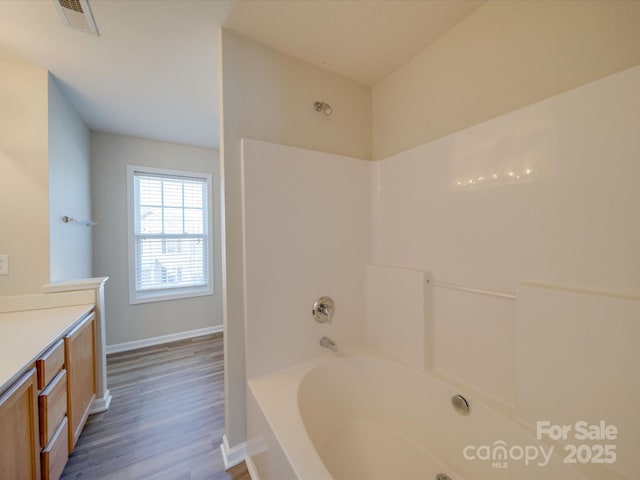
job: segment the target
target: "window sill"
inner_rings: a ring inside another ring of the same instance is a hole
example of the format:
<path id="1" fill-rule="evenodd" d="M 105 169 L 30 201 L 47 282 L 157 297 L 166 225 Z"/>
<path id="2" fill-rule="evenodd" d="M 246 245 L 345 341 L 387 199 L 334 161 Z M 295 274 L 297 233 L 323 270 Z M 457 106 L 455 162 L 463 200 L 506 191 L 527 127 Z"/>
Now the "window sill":
<path id="1" fill-rule="evenodd" d="M 186 299 L 190 298 L 213 295 L 213 289 L 209 287 L 204 288 L 188 289 L 173 291 L 166 291 L 143 293 L 131 293 L 129 300 L 130 305 L 139 304 Z"/>

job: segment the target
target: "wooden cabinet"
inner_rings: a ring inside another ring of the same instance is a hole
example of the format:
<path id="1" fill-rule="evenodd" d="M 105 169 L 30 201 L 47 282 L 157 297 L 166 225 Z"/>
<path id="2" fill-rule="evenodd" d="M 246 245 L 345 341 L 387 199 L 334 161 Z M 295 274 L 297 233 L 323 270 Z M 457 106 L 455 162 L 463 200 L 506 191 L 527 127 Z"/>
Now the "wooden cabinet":
<path id="1" fill-rule="evenodd" d="M 85 424 L 96 395 L 96 313 L 92 308 L 85 311 L 76 322 L 71 319 L 34 353 L 30 354 L 14 375 L 4 379 L 0 392 L 0 480 L 59 480 L 69 457 Z M 21 345 L 29 346 L 29 333 L 36 338 L 38 333 L 33 329 L 23 334 Z M 9 351 L 8 359 L 20 358 L 18 349 L 11 350 L 6 344 L 0 352 Z M 20 329 L 20 322 L 16 322 L 15 328 Z"/>
<path id="2" fill-rule="evenodd" d="M 95 316 L 93 312 L 78 324 L 64 337 L 65 357 L 65 365 L 67 372 L 67 399 L 68 437 L 69 453 L 73 450 L 84 426 L 96 394 L 95 357 Z"/>
<path id="3" fill-rule="evenodd" d="M 40 455 L 38 409 L 37 401 L 38 397 L 36 375 L 36 369 L 32 368 L 28 371 L 4 393 L 0 397 L 0 478 L 15 480 L 40 480 Z"/>

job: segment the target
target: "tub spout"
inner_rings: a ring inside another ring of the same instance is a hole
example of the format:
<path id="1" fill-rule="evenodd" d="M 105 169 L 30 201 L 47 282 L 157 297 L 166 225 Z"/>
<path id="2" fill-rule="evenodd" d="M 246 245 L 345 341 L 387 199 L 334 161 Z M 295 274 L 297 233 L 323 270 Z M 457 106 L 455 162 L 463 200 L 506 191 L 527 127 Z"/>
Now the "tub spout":
<path id="1" fill-rule="evenodd" d="M 328 337 L 325 336 L 320 339 L 320 344 L 321 346 L 329 349 L 334 352 L 337 352 L 338 349 L 336 343 Z"/>

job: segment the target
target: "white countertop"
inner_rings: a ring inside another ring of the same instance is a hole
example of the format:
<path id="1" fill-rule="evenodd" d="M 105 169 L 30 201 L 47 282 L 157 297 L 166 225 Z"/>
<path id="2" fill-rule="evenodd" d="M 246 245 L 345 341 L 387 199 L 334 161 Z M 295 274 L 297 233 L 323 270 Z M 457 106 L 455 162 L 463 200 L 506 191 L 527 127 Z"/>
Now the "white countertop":
<path id="1" fill-rule="evenodd" d="M 85 316 L 94 308 L 93 304 L 23 311 L 0 314 L 0 394 L 14 382 L 22 371 L 36 360 L 50 346 L 66 332 L 70 329 L 72 325 Z"/>

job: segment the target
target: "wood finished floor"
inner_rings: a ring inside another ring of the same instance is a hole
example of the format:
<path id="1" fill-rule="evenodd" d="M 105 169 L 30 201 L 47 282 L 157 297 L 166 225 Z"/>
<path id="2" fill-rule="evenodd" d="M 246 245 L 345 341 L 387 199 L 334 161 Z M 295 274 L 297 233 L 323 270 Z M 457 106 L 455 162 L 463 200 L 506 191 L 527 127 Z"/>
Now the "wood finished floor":
<path id="1" fill-rule="evenodd" d="M 221 333 L 195 339 L 111 355 L 107 358 L 108 384 L 113 397 L 110 410 L 90 417 L 62 475 L 63 480 L 79 479 L 96 480 L 251 480 L 243 463 L 225 473 L 219 446 L 224 432 L 223 340 Z"/>

